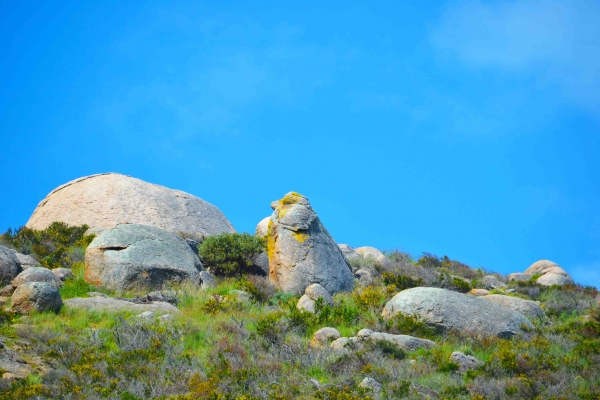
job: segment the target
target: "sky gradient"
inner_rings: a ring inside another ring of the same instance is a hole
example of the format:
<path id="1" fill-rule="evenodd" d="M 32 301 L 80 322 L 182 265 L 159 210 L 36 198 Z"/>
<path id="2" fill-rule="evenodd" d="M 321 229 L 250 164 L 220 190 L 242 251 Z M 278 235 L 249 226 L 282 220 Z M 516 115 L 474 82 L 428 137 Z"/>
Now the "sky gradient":
<path id="1" fill-rule="evenodd" d="M 266 2 L 108 1 L 37 1 L 0 2 L 0 191 L 0 230 L 24 225 L 39 201 L 57 186 L 78 177 L 103 172 L 118 172 L 194 194 L 218 206 L 240 232 L 250 232 L 271 210 L 268 204 L 293 189 L 308 197 L 327 229 L 339 243 L 408 251 L 414 255 L 429 252 L 502 273 L 522 271 L 539 259 L 551 259 L 570 272 L 579 283 L 600 287 L 600 23 L 600 3 L 592 1 L 480 1 L 378 2 L 377 6 L 359 2 Z"/>

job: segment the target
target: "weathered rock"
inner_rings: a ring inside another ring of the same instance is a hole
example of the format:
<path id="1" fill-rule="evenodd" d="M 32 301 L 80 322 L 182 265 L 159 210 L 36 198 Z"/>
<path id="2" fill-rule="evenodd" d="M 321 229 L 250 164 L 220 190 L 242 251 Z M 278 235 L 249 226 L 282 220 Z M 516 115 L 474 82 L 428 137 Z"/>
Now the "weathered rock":
<path id="1" fill-rule="evenodd" d="M 86 250 L 86 259 L 85 280 L 95 285 L 101 285 L 114 290 L 123 291 L 134 289 L 145 289 L 160 288 L 165 284 L 189 281 L 198 285 L 200 277 L 199 273 L 203 268 L 198 256 L 193 252 L 184 239 L 170 232 L 154 227 L 135 224 L 124 224 L 102 232 L 91 243 Z"/>
<path id="2" fill-rule="evenodd" d="M 12 286 L 16 288 L 26 283 L 31 282 L 45 282 L 54 286 L 58 288 L 62 286 L 62 281 L 56 277 L 52 271 L 46 268 L 42 267 L 32 267 L 25 270 L 15 277 L 12 282 Z"/>
<path id="3" fill-rule="evenodd" d="M 536 302 L 515 297 L 496 294 L 481 297 L 482 299 L 490 301 L 520 313 L 531 319 L 541 319 L 546 316 L 540 306 Z"/>
<path id="4" fill-rule="evenodd" d="M 363 287 L 369 286 L 373 284 L 373 276 L 371 272 L 369 270 L 365 269 L 360 269 L 355 272 L 354 271 L 354 275 L 358 280 L 359 285 Z"/>
<path id="5" fill-rule="evenodd" d="M 236 301 L 241 302 L 250 302 L 252 298 L 252 297 L 248 292 L 240 290 L 233 290 L 229 293 Z"/>
<path id="6" fill-rule="evenodd" d="M 450 357 L 450 361 L 453 362 L 459 366 L 459 371 L 464 373 L 466 371 L 475 369 L 480 366 L 485 364 L 474 356 L 466 355 L 458 351 L 454 351 Z"/>
<path id="7" fill-rule="evenodd" d="M 269 276 L 269 260 L 268 255 L 266 252 L 262 252 L 258 254 L 251 258 L 252 265 L 258 267 L 257 273 L 258 271 L 258 275 L 265 276 Z"/>
<path id="8" fill-rule="evenodd" d="M 436 343 L 427 339 L 423 339 L 407 335 L 397 335 L 380 332 L 374 332 L 369 329 L 363 329 L 358 332 L 357 337 L 360 339 L 367 339 L 379 341 L 386 341 L 394 344 L 406 351 L 414 351 L 422 348 L 429 349 L 437 345 Z"/>
<path id="9" fill-rule="evenodd" d="M 356 337 L 341 337 L 337 339 L 330 343 L 330 348 L 337 351 L 341 353 L 347 353 L 354 350 L 358 350 L 362 348 L 362 345 L 360 339 Z"/>
<path id="10" fill-rule="evenodd" d="M 357 253 L 365 259 L 371 258 L 377 263 L 384 267 L 388 266 L 392 264 L 390 260 L 379 250 L 373 247 L 368 246 L 364 246 L 355 249 L 356 253 Z"/>
<path id="11" fill-rule="evenodd" d="M 85 309 L 92 311 L 121 312 L 128 312 L 141 313 L 147 311 L 151 311 L 160 314 L 164 314 L 168 313 L 173 314 L 181 313 L 177 308 L 170 304 L 165 302 L 155 302 L 142 304 L 138 304 L 128 301 L 105 297 L 91 297 L 89 298 L 73 298 L 65 300 L 64 302 L 67 307 Z"/>
<path id="12" fill-rule="evenodd" d="M 0 350 L 0 370 L 2 373 L 2 380 L 9 381 L 16 379 L 22 379 L 27 377 L 33 371 L 31 367 L 22 356 L 12 349 L 3 346 Z"/>
<path id="13" fill-rule="evenodd" d="M 562 286 L 566 284 L 573 284 L 574 280 L 569 276 L 565 276 L 561 274 L 548 273 L 543 275 L 536 280 L 536 283 L 543 286 L 548 286 L 557 285 Z"/>
<path id="14" fill-rule="evenodd" d="M 327 345 L 330 341 L 335 340 L 341 337 L 340 333 L 337 329 L 329 327 L 325 327 L 318 330 L 313 334 L 313 338 L 311 342 L 311 347 L 323 347 Z"/>
<path id="15" fill-rule="evenodd" d="M 165 314 L 158 317 L 159 321 L 164 322 L 170 321 L 174 319 L 174 316 L 171 314 Z"/>
<path id="16" fill-rule="evenodd" d="M 379 382 L 372 378 L 368 377 L 367 377 L 363 379 L 359 385 L 359 387 L 370 390 L 374 393 L 376 398 L 379 398 L 379 395 L 383 388 L 383 387 Z"/>
<path id="17" fill-rule="evenodd" d="M 27 282 L 17 287 L 11 298 L 12 309 L 18 312 L 24 314 L 34 311 L 42 312 L 49 311 L 58 312 L 63 304 L 62 300 L 56 286 L 45 282 Z"/>
<path id="18" fill-rule="evenodd" d="M 557 264 L 551 261 L 547 260 L 539 260 L 531 265 L 531 266 L 523 272 L 527 275 L 532 276 L 536 274 L 541 274 L 543 270 L 547 269 L 551 267 L 559 267 Z"/>
<path id="19" fill-rule="evenodd" d="M 213 275 L 209 272 L 207 270 L 203 270 L 199 272 L 199 278 L 201 283 L 201 287 L 205 289 L 208 288 L 217 286 L 217 282 Z"/>
<path id="20" fill-rule="evenodd" d="M 541 273 L 542 275 L 551 274 L 555 274 L 562 275 L 566 277 L 570 277 L 570 275 L 562 268 L 558 266 L 553 266 L 555 267 L 551 267 L 544 269 Z"/>
<path id="21" fill-rule="evenodd" d="M 61 282 L 65 282 L 67 278 L 74 277 L 74 275 L 70 269 L 60 267 L 62 268 L 58 268 L 51 270 L 55 277 L 59 279 Z"/>
<path id="22" fill-rule="evenodd" d="M 346 244 L 339 244 L 338 246 L 344 255 L 348 260 L 357 260 L 361 258 L 361 255 L 356 252 L 355 249 L 350 246 Z"/>
<path id="23" fill-rule="evenodd" d="M 146 311 L 141 313 L 136 317 L 143 320 L 150 321 L 154 320 L 156 317 L 156 313 L 152 311 Z"/>
<path id="24" fill-rule="evenodd" d="M 41 264 L 35 259 L 32 256 L 23 254 L 17 252 L 16 255 L 18 261 L 20 265 L 22 270 L 24 270 L 33 267 L 41 267 Z"/>
<path id="25" fill-rule="evenodd" d="M 440 331 L 447 331 L 456 330 L 466 335 L 488 337 L 493 336 L 508 338 L 523 333 L 521 326 L 533 327 L 530 321 L 521 314 L 489 301 L 480 298 L 443 289 L 426 287 L 419 287 L 402 291 L 392 298 L 385 306 L 382 313 L 383 318 L 390 318 L 400 313 L 416 316 L 428 325 Z"/>
<path id="26" fill-rule="evenodd" d="M 520 273 L 516 272 L 518 273 L 512 273 L 508 275 L 507 276 L 507 280 L 510 281 L 514 280 L 515 281 L 521 281 L 525 282 L 530 280 L 531 278 L 531 276 L 524 273 Z"/>
<path id="27" fill-rule="evenodd" d="M 107 173 L 83 177 L 67 183 L 53 190 L 37 207 L 25 226 L 41 231 L 57 220 L 72 225 L 87 224 L 93 232 L 114 228 L 117 225 L 127 223 L 149 225 L 173 232 L 184 232 L 199 235 L 211 235 L 235 232 L 234 228 L 217 207 L 199 198 L 184 192 L 149 183 L 129 176 L 113 173 Z"/>
<path id="28" fill-rule="evenodd" d="M 485 296 L 490 294 L 490 292 L 488 290 L 484 289 L 473 289 L 467 293 L 477 297 L 481 296 Z"/>
<path id="29" fill-rule="evenodd" d="M 0 289 L 0 296 L 11 296 L 14 291 L 12 284 L 8 284 Z"/>
<path id="30" fill-rule="evenodd" d="M 266 217 L 260 221 L 256 228 L 255 233 L 256 236 L 262 239 L 266 239 L 268 235 L 269 224 L 271 220 L 271 216 L 267 217 Z"/>
<path id="31" fill-rule="evenodd" d="M 4 296 L 0 296 L 0 307 L 3 307 L 7 305 L 10 299 L 10 297 Z"/>
<path id="32" fill-rule="evenodd" d="M 299 300 L 296 306 L 298 310 L 303 310 L 311 313 L 315 313 L 315 300 L 313 300 L 308 296 L 305 293 Z"/>
<path id="33" fill-rule="evenodd" d="M 485 287 L 485 289 L 491 290 L 496 289 L 502 289 L 506 288 L 506 284 L 502 282 L 496 277 L 492 275 L 489 275 L 482 278 L 482 282 Z"/>
<path id="34" fill-rule="evenodd" d="M 305 289 L 305 294 L 312 300 L 316 301 L 320 298 L 322 298 L 325 304 L 333 305 L 334 303 L 333 298 L 329 292 L 325 288 L 319 284 L 312 284 Z"/>
<path id="35" fill-rule="evenodd" d="M 8 284 L 19 274 L 22 270 L 15 251 L 4 246 L 0 246 L 0 286 Z"/>
<path id="36" fill-rule="evenodd" d="M 314 283 L 319 283 L 331 294 L 343 291 L 351 291 L 354 286 L 354 278 L 349 265 L 341 250 L 327 231 L 310 205 L 307 198 L 295 192 L 290 192 L 282 200 L 271 203 L 274 211 L 271 217 L 268 239 L 268 247 L 270 271 L 270 280 L 283 291 L 299 295 L 303 293 L 306 287 Z"/>
<path id="37" fill-rule="evenodd" d="M 199 247 L 201 243 L 195 240 L 189 238 L 185 238 L 185 240 L 195 254 L 198 254 L 199 248 Z"/>

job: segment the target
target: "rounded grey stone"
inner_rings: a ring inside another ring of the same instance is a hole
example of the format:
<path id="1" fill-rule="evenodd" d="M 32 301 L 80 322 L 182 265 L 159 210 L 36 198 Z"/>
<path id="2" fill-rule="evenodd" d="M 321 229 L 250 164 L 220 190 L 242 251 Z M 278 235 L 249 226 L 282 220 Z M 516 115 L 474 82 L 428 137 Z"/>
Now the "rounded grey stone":
<path id="1" fill-rule="evenodd" d="M 186 281 L 199 284 L 200 272 L 203 268 L 200 259 L 191 249 L 185 240 L 173 233 L 154 227 L 136 224 L 123 224 L 99 234 L 86 249 L 86 259 L 85 280 L 93 284 L 103 286 L 116 291 L 157 289 L 161 289 L 166 283 L 180 283 Z"/>
<path id="2" fill-rule="evenodd" d="M 361 258 L 361 255 L 356 252 L 352 247 L 346 244 L 339 244 L 338 246 L 344 255 L 348 260 L 356 260 Z"/>
<path id="3" fill-rule="evenodd" d="M 21 272 L 18 276 L 13 279 L 12 284 L 13 287 L 16 288 L 26 283 L 31 282 L 45 282 L 54 286 L 58 288 L 62 286 L 62 282 L 55 275 L 52 271 L 46 268 L 42 267 L 31 267 Z"/>
<path id="4" fill-rule="evenodd" d="M 521 327 L 533 328 L 531 322 L 520 313 L 481 298 L 439 288 L 419 287 L 402 291 L 393 297 L 385 306 L 382 313 L 383 318 L 391 318 L 400 313 L 416 316 L 428 325 L 440 331 L 449 331 L 453 330 L 472 336 L 509 338 L 519 334 L 527 336 Z"/>
<path id="5" fill-rule="evenodd" d="M 177 314 L 181 312 L 174 306 L 165 302 L 156 302 L 140 304 L 128 301 L 106 297 L 92 297 L 88 298 L 73 298 L 65 300 L 65 305 L 71 308 L 85 309 L 93 311 L 122 312 L 129 312 L 140 313 L 148 311 L 163 314 Z"/>
<path id="6" fill-rule="evenodd" d="M 541 319 L 545 317 L 544 311 L 541 308 L 536 302 L 516 297 L 497 294 L 493 294 L 480 297 L 485 300 L 493 302 L 502 306 L 518 312 L 524 315 L 530 319 Z"/>
<path id="7" fill-rule="evenodd" d="M 20 265 L 23 270 L 33 267 L 41 267 L 41 264 L 30 255 L 27 255 L 16 252 L 16 256 Z"/>
<path id="8" fill-rule="evenodd" d="M 62 268 L 58 268 L 51 270 L 54 275 L 62 282 L 66 281 L 67 278 L 74 277 L 74 275 L 70 269 L 60 267 Z"/>
<path id="9" fill-rule="evenodd" d="M 42 312 L 49 311 L 58 312 L 63 304 L 61 297 L 56 287 L 45 282 L 27 282 L 17 287 L 11 298 L 12 308 L 17 312 L 25 314 L 34 311 Z"/>
<path id="10" fill-rule="evenodd" d="M 21 271 L 21 267 L 17 258 L 16 252 L 9 248 L 0 245 L 0 287 L 9 284 Z"/>
<path id="11" fill-rule="evenodd" d="M 312 284 L 305 289 L 305 295 L 314 301 L 316 301 L 320 298 L 322 298 L 325 304 L 334 305 L 333 298 L 329 292 L 325 288 L 319 284 Z"/>

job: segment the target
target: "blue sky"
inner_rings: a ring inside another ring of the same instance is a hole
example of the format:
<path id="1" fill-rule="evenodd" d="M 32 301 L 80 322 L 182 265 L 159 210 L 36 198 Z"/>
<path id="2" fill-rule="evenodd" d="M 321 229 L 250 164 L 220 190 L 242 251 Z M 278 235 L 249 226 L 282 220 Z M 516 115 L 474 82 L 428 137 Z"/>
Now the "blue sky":
<path id="1" fill-rule="evenodd" d="M 271 213 L 269 203 L 293 189 L 307 196 L 336 241 L 354 246 L 370 245 L 385 249 L 399 248 L 417 255 L 426 251 L 503 273 L 521 271 L 538 259 L 551 259 L 567 269 L 581 284 L 600 285 L 600 6 L 596 1 L 509 1 L 351 2 L 290 2 L 40 1 L 0 2 L 0 211 L 0 229 L 24 225 L 38 202 L 53 188 L 72 179 L 99 172 L 115 171 L 192 193 L 218 206 L 239 231 L 253 231 L 257 222 Z"/>

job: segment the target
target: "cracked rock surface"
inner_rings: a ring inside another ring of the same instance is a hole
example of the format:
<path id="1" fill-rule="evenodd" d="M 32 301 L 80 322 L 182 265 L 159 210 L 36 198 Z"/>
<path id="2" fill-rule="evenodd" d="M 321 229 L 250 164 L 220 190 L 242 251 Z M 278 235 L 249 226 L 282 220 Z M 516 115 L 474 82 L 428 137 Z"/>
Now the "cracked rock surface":
<path id="1" fill-rule="evenodd" d="M 391 318 L 400 313 L 416 316 L 428 325 L 440 331 L 445 332 L 455 330 L 461 333 L 476 337 L 489 337 L 496 336 L 502 338 L 508 338 L 520 334 L 527 338 L 526 333 L 520 327 L 524 326 L 533 329 L 533 325 L 525 316 L 518 312 L 484 299 L 444 289 L 427 287 L 419 287 L 405 290 L 394 296 L 385 306 L 382 313 L 383 318 Z"/>
<path id="2" fill-rule="evenodd" d="M 205 236 L 218 234 L 236 232 L 231 224 L 217 207 L 197 197 L 184 192 L 149 183 L 129 176 L 113 173 L 107 173 L 83 177 L 67 183 L 55 189 L 39 203 L 26 225 L 30 228 L 42 230 L 57 220 L 72 225 L 87 224 L 93 232 L 109 229 L 123 223 L 132 223 L 153 226 L 172 232 L 186 232 Z"/>
<path id="3" fill-rule="evenodd" d="M 123 224 L 109 230 L 105 230 L 93 240 L 86 250 L 86 262 L 85 279 L 92 284 L 104 286 L 119 291 L 134 290 L 161 289 L 166 283 L 188 281 L 198 284 L 200 280 L 200 273 L 203 269 L 200 259 L 191 249 L 185 240 L 170 232 L 154 227 L 136 224 Z"/>

